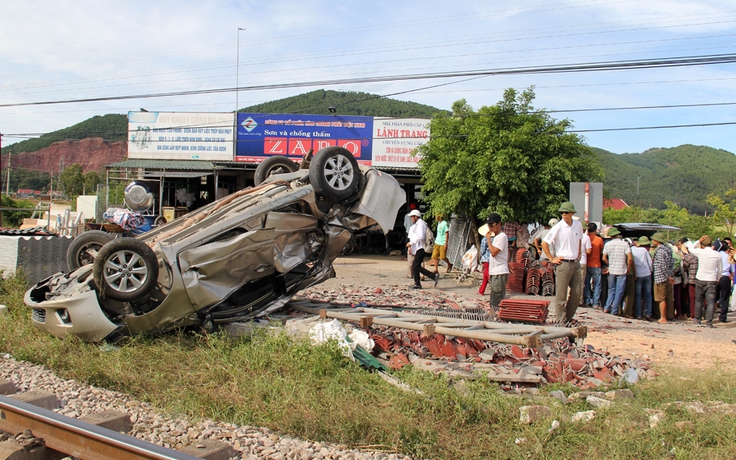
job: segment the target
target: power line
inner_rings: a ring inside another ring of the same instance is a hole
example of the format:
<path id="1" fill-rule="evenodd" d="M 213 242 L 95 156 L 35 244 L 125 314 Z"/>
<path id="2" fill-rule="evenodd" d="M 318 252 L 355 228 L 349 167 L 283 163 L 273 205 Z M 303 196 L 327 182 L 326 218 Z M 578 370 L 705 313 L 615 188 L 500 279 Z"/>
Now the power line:
<path id="1" fill-rule="evenodd" d="M 706 107 L 736 105 L 736 102 L 723 102 L 721 103 L 706 103 L 684 104 L 661 105 L 647 106 L 612 107 L 594 108 L 570 109 L 547 110 L 548 113 L 558 113 L 581 112 L 611 111 L 634 110 L 664 109 L 679 108 Z"/>
<path id="2" fill-rule="evenodd" d="M 324 86 L 433 79 L 505 75 L 592 72 L 624 70 L 681 67 L 726 64 L 736 62 L 736 54 L 722 54 L 718 55 L 691 56 L 643 60 L 615 61 L 549 66 L 503 69 L 492 69 L 384 76 L 363 77 L 329 80 L 246 86 L 237 88 L 233 87 L 145 94 L 44 101 L 0 104 L 0 108 L 9 107 L 66 104 L 72 103 L 95 102 L 129 99 L 144 99 L 166 97 L 200 95 L 222 93 L 237 91 L 250 91 L 318 86 Z"/>
<path id="3" fill-rule="evenodd" d="M 736 122 L 721 122 L 717 123 L 703 123 L 691 124 L 669 125 L 650 126 L 638 127 L 629 127 L 609 128 L 591 129 L 569 130 L 565 132 L 574 133 L 599 132 L 618 131 L 648 130 L 663 129 L 685 128 L 698 127 L 725 126 L 732 125 L 736 125 Z"/>

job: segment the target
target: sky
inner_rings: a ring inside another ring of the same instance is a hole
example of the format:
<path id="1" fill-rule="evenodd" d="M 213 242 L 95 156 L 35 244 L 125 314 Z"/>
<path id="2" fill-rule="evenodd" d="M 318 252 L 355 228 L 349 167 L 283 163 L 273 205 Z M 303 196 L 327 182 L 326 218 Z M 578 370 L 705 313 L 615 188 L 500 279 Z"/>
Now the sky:
<path id="1" fill-rule="evenodd" d="M 319 89 L 366 92 L 449 110 L 456 100 L 465 99 L 474 109 L 499 103 L 506 88 L 535 89 L 534 107 L 548 111 L 554 119 L 568 118 L 588 145 L 617 153 L 640 153 L 652 148 L 667 148 L 685 144 L 704 145 L 736 153 L 736 4 L 731 0 L 608 0 L 444 1 L 428 0 L 382 1 L 274 0 L 205 1 L 177 0 L 107 2 L 96 0 L 5 0 L 0 3 L 0 130 L 3 146 L 79 123 L 93 116 L 140 110 L 171 112 L 226 112 Z M 653 62 L 657 67 L 642 68 L 642 62 Z M 662 63 L 705 64 L 661 66 Z"/>

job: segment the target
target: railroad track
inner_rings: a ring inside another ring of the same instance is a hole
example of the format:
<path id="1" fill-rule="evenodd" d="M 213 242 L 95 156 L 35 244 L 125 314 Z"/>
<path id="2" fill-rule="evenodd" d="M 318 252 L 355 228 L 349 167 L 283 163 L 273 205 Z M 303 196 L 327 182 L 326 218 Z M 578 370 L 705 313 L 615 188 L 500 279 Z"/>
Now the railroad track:
<path id="1" fill-rule="evenodd" d="M 125 421 L 127 415 L 119 413 L 109 413 L 89 417 L 87 421 L 64 416 L 39 406 L 20 400 L 23 394 L 12 397 L 0 395 L 0 431 L 14 435 L 11 440 L 0 442 L 0 460 L 25 459 L 60 459 L 68 455 L 85 460 L 133 459 L 148 460 L 195 460 L 203 458 L 218 459 L 222 458 L 226 459 L 236 452 L 214 448 L 219 446 L 210 445 L 192 446 L 189 450 L 201 448 L 203 454 L 196 456 L 186 452 L 169 449 L 124 434 L 114 429 L 106 428 L 105 424 L 119 428 L 130 426 L 130 420 Z M 36 392 L 29 399 L 46 403 L 51 396 Z"/>

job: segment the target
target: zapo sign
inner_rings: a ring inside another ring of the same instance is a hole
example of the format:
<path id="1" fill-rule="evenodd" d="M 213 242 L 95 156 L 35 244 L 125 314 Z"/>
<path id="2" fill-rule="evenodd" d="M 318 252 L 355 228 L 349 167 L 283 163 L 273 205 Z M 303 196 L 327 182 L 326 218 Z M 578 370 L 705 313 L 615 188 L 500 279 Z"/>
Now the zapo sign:
<path id="1" fill-rule="evenodd" d="M 361 162 L 370 164 L 372 147 L 372 117 L 272 114 L 238 113 L 238 118 L 235 160 L 239 162 L 258 162 L 269 156 L 278 155 L 285 155 L 296 159 L 300 158 L 311 149 L 317 151 L 324 147 L 339 146 L 346 148 Z"/>
<path id="2" fill-rule="evenodd" d="M 311 149 L 316 151 L 329 146 L 340 146 L 349 150 L 360 163 L 376 166 L 401 167 L 415 167 L 420 157 L 411 156 L 417 147 L 429 140 L 428 119 L 407 119 L 346 116 L 239 113 L 236 140 L 236 162 L 258 162 L 272 155 L 285 155 L 296 159 L 300 158 Z"/>

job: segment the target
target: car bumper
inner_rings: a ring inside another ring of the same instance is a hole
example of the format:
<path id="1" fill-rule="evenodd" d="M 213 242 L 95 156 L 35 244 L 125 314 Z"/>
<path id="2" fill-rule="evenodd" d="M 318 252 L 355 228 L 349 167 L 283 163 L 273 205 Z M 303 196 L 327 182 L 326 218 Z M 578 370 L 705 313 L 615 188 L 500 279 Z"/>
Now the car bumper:
<path id="1" fill-rule="evenodd" d="M 32 320 L 35 326 L 44 331 L 58 337 L 64 337 L 68 335 L 74 335 L 87 342 L 100 342 L 120 327 L 109 320 L 102 311 L 95 292 L 90 290 L 76 295 L 55 300 L 49 300 L 41 302 L 35 302 L 29 297 L 30 290 L 26 293 L 24 302 L 33 309 Z"/>

